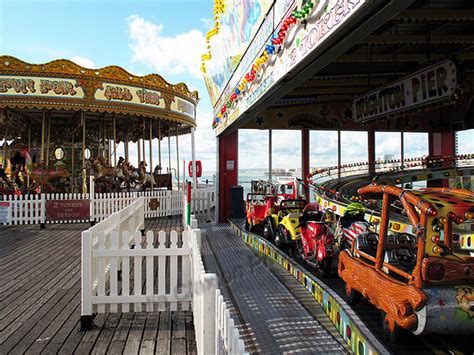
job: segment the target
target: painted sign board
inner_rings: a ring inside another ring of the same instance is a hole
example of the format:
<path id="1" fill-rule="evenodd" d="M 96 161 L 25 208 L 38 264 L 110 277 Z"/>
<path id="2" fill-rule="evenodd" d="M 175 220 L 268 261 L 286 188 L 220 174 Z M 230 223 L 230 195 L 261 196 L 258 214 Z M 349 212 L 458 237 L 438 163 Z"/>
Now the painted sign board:
<path id="1" fill-rule="evenodd" d="M 292 69 L 310 54 L 314 52 L 351 18 L 357 14 L 369 1 L 365 0 L 321 0 L 316 7 L 305 25 L 299 24 L 288 32 L 284 44 L 276 54 L 272 55 L 257 79 L 249 86 L 247 91 L 227 110 L 227 117 L 223 118 L 216 130 L 216 135 L 222 133 L 229 125 L 235 121 L 262 97 Z M 283 8 L 288 10 L 282 18 L 286 18 L 295 8 L 297 2 L 288 1 L 280 5 L 279 16 Z M 220 101 L 215 107 L 214 115 L 221 107 L 224 101 Z M 283 21 L 275 29 L 274 34 L 278 33 Z M 221 100 L 227 100 L 228 96 L 224 96 Z M 246 72 L 250 70 L 249 66 Z"/>
<path id="2" fill-rule="evenodd" d="M 83 89 L 78 85 L 76 80 L 58 78 L 44 77 L 16 76 L 0 75 L 0 96 L 24 96 L 49 97 L 65 97 L 75 99 L 84 99 L 84 94 Z"/>
<path id="3" fill-rule="evenodd" d="M 90 220 L 90 200 L 86 199 L 84 200 L 52 200 L 46 201 L 46 217 L 47 221 L 62 221 L 85 220 Z"/>
<path id="4" fill-rule="evenodd" d="M 366 0 L 321 0 L 309 18 L 306 26 L 298 26 L 290 47 L 286 52 L 289 57 L 288 64 L 288 71 L 300 62 L 330 37 L 350 18 L 368 1 Z"/>
<path id="5" fill-rule="evenodd" d="M 432 103 L 444 99 L 448 98 L 454 93 L 457 84 L 456 67 L 452 61 L 446 60 L 417 72 L 411 75 L 355 99 L 353 104 L 355 117 L 354 118 L 356 122 L 361 122 L 366 121 L 407 109 Z"/>
<path id="6" fill-rule="evenodd" d="M 204 75 L 212 105 L 215 105 L 239 65 L 241 59 L 251 44 L 261 25 L 265 20 L 274 0 L 225 0 L 222 13 L 216 15 L 216 20 L 219 21 L 217 34 L 211 38 L 209 43 L 211 58 L 205 62 L 206 71 Z"/>
<path id="7" fill-rule="evenodd" d="M 165 96 L 161 91 L 148 89 L 141 87 L 130 86 L 104 82 L 101 89 L 100 87 L 94 94 L 94 98 L 99 101 L 119 101 L 123 103 L 127 103 L 163 109 L 166 109 Z M 176 96 L 174 96 L 169 107 L 171 111 L 182 114 L 194 119 L 194 105 L 192 102 Z"/>
<path id="8" fill-rule="evenodd" d="M 9 206 L 10 206 L 9 202 L 5 202 L 3 201 L 1 202 L 0 203 L 0 224 L 8 224 L 9 222 Z"/>

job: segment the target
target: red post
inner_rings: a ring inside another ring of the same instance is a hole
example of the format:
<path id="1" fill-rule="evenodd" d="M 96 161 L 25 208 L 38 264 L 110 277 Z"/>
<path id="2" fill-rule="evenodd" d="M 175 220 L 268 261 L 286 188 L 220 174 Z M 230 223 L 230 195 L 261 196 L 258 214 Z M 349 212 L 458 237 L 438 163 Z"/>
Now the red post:
<path id="1" fill-rule="evenodd" d="M 310 136 L 309 129 L 305 128 L 303 128 L 301 133 L 302 145 L 302 177 L 305 183 L 307 187 L 307 177 L 310 171 Z M 308 199 L 309 199 L 309 189 L 306 187 L 306 189 L 305 193 Z"/>
<path id="2" fill-rule="evenodd" d="M 455 132 L 448 131 L 446 132 L 429 132 L 429 157 L 438 156 L 452 156 L 456 154 L 455 143 Z M 427 187 L 449 187 L 449 179 L 442 179 L 440 180 L 434 180 L 428 181 Z M 448 161 L 443 163 L 443 167 L 449 167 L 452 165 L 452 161 Z"/>
<path id="3" fill-rule="evenodd" d="M 236 130 L 228 135 L 222 135 L 218 137 L 219 141 L 219 185 L 219 218 L 218 222 L 222 223 L 226 221 L 229 215 L 231 203 L 230 198 L 230 187 L 238 184 L 238 131 Z"/>
<path id="4" fill-rule="evenodd" d="M 375 132 L 373 129 L 369 129 L 368 132 L 368 156 L 369 170 L 369 174 L 374 174 L 375 172 Z"/>

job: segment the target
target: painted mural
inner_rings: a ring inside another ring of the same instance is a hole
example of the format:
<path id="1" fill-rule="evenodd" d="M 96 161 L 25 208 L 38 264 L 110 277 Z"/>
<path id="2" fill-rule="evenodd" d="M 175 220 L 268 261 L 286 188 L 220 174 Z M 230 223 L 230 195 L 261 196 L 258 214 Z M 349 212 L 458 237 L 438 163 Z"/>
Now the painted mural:
<path id="1" fill-rule="evenodd" d="M 212 104 L 214 105 L 239 64 L 242 57 L 259 28 L 271 6 L 274 1 L 268 0 L 228 0 L 225 4 L 225 10 L 220 17 L 219 35 L 214 37 L 210 40 L 211 52 L 211 59 L 206 62 L 206 67 L 205 80 L 210 96 Z"/>

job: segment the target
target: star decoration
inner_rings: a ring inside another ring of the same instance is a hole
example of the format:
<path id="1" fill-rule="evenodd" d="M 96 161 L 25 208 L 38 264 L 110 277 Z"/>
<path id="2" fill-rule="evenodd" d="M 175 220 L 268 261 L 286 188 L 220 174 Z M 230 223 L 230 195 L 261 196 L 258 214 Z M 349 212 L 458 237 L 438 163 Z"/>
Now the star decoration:
<path id="1" fill-rule="evenodd" d="M 443 299 L 439 299 L 437 303 L 439 306 L 444 306 L 446 305 L 446 301 Z"/>
<path id="2" fill-rule="evenodd" d="M 349 106 L 344 112 L 343 110 L 344 116 L 344 118 L 351 119 L 353 118 L 353 113 L 351 108 Z"/>
<path id="3" fill-rule="evenodd" d="M 443 314 L 440 315 L 440 320 L 443 321 L 447 320 L 446 319 L 446 316 Z"/>
<path id="4" fill-rule="evenodd" d="M 282 120 L 284 117 L 285 116 L 283 112 L 279 112 L 275 115 L 277 115 L 278 119 Z"/>
<path id="5" fill-rule="evenodd" d="M 264 120 L 262 116 L 257 116 L 256 118 L 256 122 L 259 126 L 260 128 L 264 122 Z"/>

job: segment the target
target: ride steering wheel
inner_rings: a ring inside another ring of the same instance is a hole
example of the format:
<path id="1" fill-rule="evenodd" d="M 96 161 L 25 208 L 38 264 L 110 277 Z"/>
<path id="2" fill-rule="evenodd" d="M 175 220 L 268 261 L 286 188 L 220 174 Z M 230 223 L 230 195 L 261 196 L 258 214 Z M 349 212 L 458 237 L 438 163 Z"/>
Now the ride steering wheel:
<path id="1" fill-rule="evenodd" d="M 416 241 L 417 243 L 415 236 L 412 235 L 407 233 L 400 233 L 395 240 L 396 242 L 396 244 L 405 245 L 416 245 Z"/>
<path id="2" fill-rule="evenodd" d="M 416 254 L 412 252 L 412 250 L 405 248 L 399 248 L 395 250 L 395 256 L 398 261 L 398 262 L 408 264 L 415 264 L 416 262 Z"/>
<path id="3" fill-rule="evenodd" d="M 369 233 L 364 236 L 364 243 L 373 249 L 377 249 L 379 237 L 376 233 Z"/>

